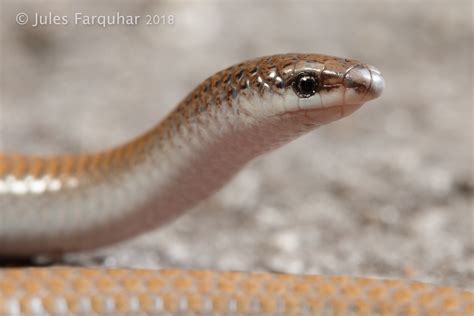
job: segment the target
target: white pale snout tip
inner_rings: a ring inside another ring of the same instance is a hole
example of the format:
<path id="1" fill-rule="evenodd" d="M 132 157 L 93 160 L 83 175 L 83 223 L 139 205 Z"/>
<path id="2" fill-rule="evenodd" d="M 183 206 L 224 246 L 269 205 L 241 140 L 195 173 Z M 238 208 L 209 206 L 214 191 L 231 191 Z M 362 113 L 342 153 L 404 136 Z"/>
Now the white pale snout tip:
<path id="1" fill-rule="evenodd" d="M 382 93 L 385 85 L 383 77 L 380 71 L 376 68 L 370 65 L 359 65 L 352 68 L 348 71 L 344 77 L 344 86 L 347 88 L 352 90 L 362 98 L 359 100 L 363 102 L 372 100 L 378 98 Z"/>
<path id="2" fill-rule="evenodd" d="M 380 71 L 376 68 L 372 66 L 368 66 L 367 68 L 369 69 L 371 76 L 371 82 L 369 90 L 367 94 L 366 99 L 369 100 L 377 98 L 381 95 L 383 91 L 385 86 L 385 82 L 383 77 Z"/>

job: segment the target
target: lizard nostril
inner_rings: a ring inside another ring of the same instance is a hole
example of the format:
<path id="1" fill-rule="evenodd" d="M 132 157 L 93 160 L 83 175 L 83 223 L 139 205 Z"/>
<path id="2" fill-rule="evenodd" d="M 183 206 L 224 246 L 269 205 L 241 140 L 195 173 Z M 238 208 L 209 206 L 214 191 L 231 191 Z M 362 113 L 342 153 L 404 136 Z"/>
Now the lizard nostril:
<path id="1" fill-rule="evenodd" d="M 384 82 L 383 78 L 381 74 L 377 69 L 372 66 L 357 65 L 351 69 L 347 72 L 344 78 L 344 83 L 343 83 L 346 88 L 351 89 L 356 93 L 361 96 L 364 101 L 366 101 L 374 99 L 381 95 L 384 87 Z"/>
<path id="2" fill-rule="evenodd" d="M 361 65 L 357 65 L 349 70 L 346 74 L 344 78 L 344 87 L 349 88 L 356 90 L 358 93 L 363 94 L 369 89 L 371 81 L 371 75 L 369 70 Z"/>

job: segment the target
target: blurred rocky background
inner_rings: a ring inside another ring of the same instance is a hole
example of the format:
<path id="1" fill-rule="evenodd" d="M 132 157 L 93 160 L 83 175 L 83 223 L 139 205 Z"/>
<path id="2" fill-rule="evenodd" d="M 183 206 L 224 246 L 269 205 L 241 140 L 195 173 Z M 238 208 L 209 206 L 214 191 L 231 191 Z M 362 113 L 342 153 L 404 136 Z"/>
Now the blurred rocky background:
<path id="1" fill-rule="evenodd" d="M 72 264 L 145 267 L 172 267 L 362 275 L 408 278 L 469 288 L 474 288 L 473 173 L 473 5 L 471 1 L 205 1 L 26 1 L 0 0 L 0 151 L 44 154 L 91 151 L 116 145 L 152 127 L 197 84 L 216 71 L 242 60 L 262 55 L 290 52 L 316 52 L 357 59 L 374 65 L 382 71 L 386 80 L 386 91 L 381 98 L 368 104 L 352 116 L 311 133 L 276 151 L 254 161 L 220 192 L 178 220 L 150 234 L 107 249 L 67 256 L 66 261 Z M 88 15 L 140 15 L 140 24 L 133 26 L 74 25 L 74 15 L 79 12 Z M 35 13 L 46 15 L 68 16 L 69 24 L 33 27 Z M 145 15 L 173 16 L 173 24 L 146 25 Z M 28 13 L 30 20 L 22 27 L 14 19 L 19 12 Z"/>

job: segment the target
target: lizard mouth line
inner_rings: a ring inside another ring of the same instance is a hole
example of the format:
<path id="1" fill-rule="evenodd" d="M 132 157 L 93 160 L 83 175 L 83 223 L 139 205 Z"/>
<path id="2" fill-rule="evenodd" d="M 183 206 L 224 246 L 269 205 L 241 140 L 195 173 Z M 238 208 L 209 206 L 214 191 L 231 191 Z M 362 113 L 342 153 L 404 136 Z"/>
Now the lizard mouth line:
<path id="1" fill-rule="evenodd" d="M 338 110 L 341 112 L 341 116 L 344 116 L 345 112 L 345 108 L 346 109 L 353 107 L 359 107 L 363 105 L 363 103 L 355 103 L 351 104 L 337 105 L 325 107 L 321 107 L 310 109 L 312 108 L 304 109 L 300 109 L 288 111 L 282 114 L 276 114 L 276 116 L 285 116 L 291 114 L 308 114 L 332 111 L 333 110 Z"/>

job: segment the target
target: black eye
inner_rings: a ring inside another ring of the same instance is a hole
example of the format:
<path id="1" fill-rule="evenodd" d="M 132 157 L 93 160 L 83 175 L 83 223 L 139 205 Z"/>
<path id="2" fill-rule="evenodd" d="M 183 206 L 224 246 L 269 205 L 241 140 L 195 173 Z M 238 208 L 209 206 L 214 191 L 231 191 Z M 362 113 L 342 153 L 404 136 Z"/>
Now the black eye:
<path id="1" fill-rule="evenodd" d="M 292 84 L 292 88 L 297 95 L 302 98 L 306 98 L 310 97 L 316 93 L 318 89 L 319 85 L 319 81 L 315 74 L 309 73 L 300 73 L 294 80 Z"/>

